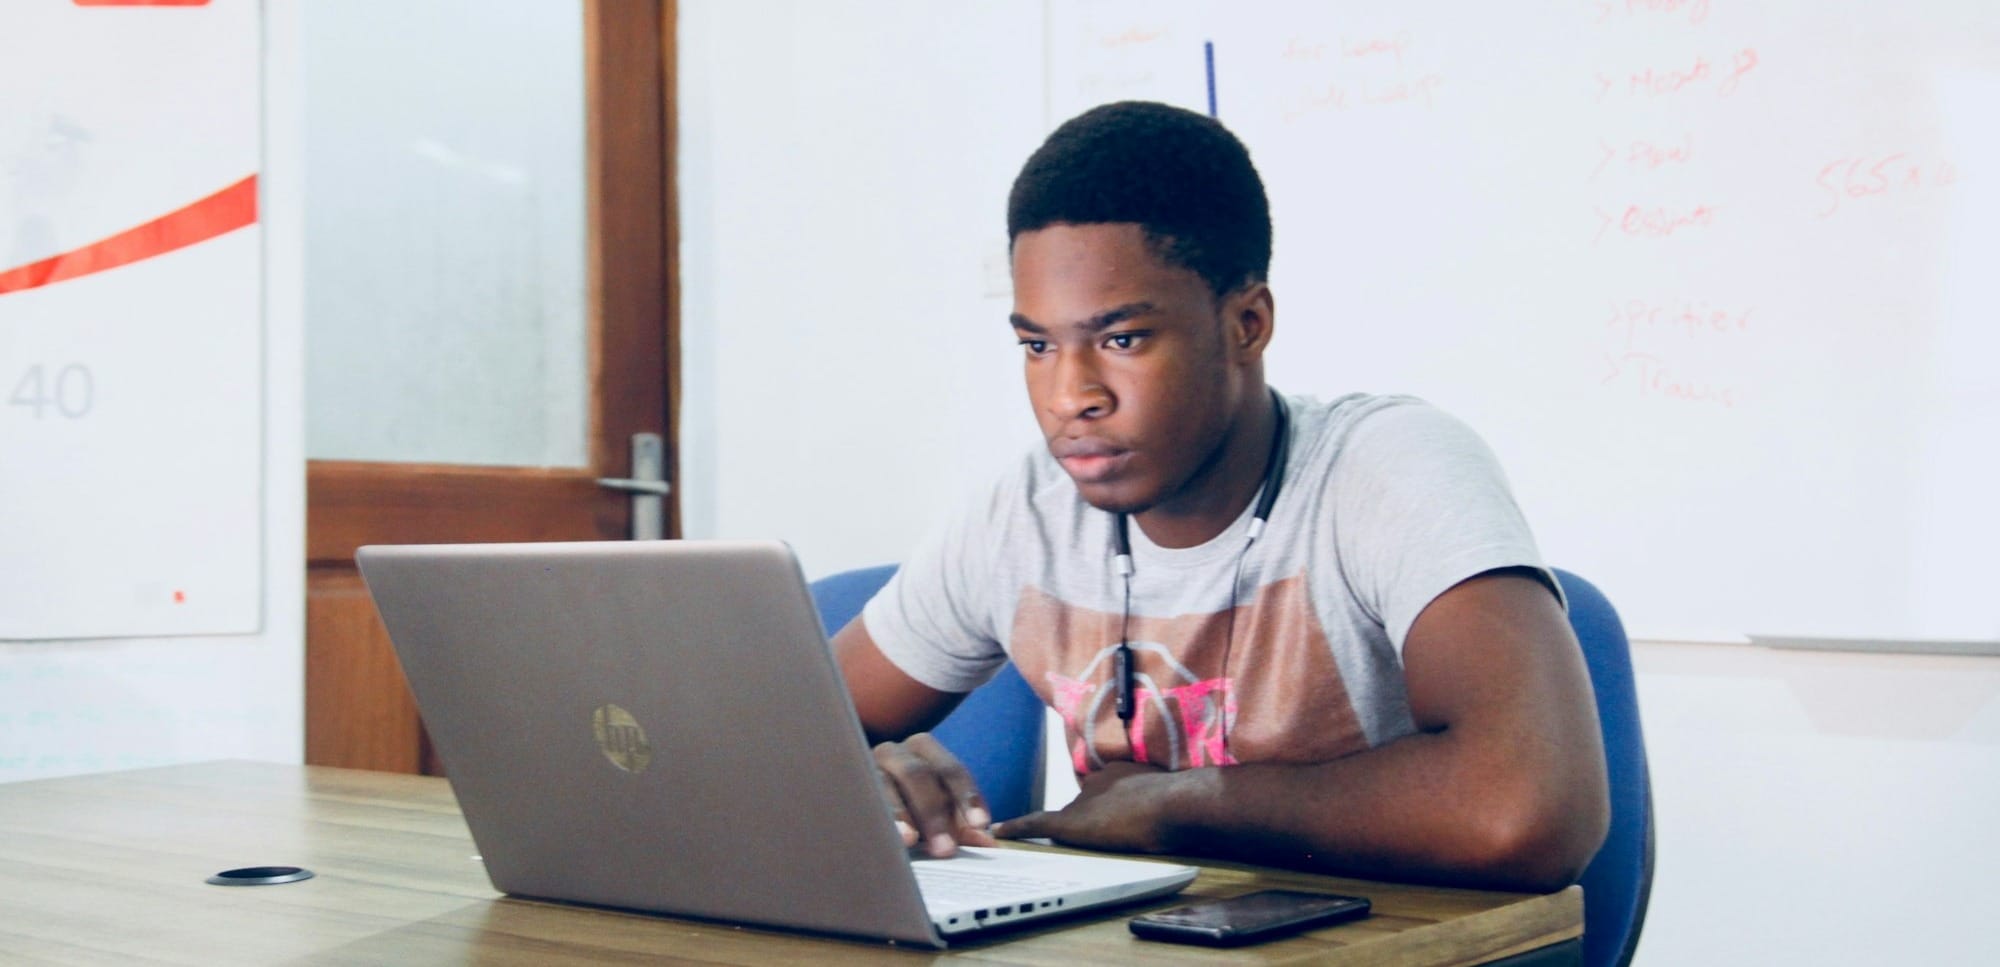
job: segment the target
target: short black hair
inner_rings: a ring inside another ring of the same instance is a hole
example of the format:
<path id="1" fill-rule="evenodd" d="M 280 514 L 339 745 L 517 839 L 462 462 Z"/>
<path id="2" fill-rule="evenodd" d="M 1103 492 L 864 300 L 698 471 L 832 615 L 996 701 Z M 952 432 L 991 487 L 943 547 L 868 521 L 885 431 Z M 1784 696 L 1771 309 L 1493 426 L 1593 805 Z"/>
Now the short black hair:
<path id="1" fill-rule="evenodd" d="M 1168 264 L 1197 272 L 1218 298 L 1251 281 L 1266 281 L 1273 242 L 1268 199 L 1245 146 L 1214 118 L 1161 103 L 1126 101 L 1096 107 L 1061 125 L 1026 162 L 1009 193 L 1008 216 L 1009 246 L 1023 233 L 1061 224 L 1135 223 L 1142 227 L 1155 254 Z"/>

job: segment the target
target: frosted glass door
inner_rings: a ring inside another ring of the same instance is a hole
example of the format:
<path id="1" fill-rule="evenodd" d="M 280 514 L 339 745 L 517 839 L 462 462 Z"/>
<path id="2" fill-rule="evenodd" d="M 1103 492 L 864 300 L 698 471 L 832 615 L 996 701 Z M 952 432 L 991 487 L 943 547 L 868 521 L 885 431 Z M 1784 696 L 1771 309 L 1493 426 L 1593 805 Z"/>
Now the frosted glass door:
<path id="1" fill-rule="evenodd" d="M 343 0 L 306 9 L 307 279 L 307 449 L 309 459 L 564 467 L 586 464 L 588 447 L 586 119 L 582 7 L 562 2 Z"/>

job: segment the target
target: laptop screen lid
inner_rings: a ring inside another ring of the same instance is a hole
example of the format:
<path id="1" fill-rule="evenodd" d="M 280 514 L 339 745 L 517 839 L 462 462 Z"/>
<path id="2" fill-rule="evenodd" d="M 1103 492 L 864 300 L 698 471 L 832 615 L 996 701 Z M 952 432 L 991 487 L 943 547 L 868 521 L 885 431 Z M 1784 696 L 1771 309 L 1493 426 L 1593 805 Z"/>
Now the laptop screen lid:
<path id="1" fill-rule="evenodd" d="M 701 917 L 942 945 L 922 904 L 905 852 L 886 812 L 865 742 L 794 557 L 784 544 L 731 542 L 600 542 L 363 547 L 356 560 L 380 611 L 495 888 L 508 893 Z"/>

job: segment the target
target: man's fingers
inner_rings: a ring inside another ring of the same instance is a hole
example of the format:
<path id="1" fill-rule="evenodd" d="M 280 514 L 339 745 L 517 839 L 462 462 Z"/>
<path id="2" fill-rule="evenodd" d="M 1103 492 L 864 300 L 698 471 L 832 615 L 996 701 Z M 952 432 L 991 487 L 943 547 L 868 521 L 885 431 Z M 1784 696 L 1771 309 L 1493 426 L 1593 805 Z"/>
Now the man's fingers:
<path id="1" fill-rule="evenodd" d="M 982 828 L 962 827 L 957 834 L 958 841 L 961 845 L 978 846 L 994 846 L 998 845 L 990 827 Z"/>
<path id="2" fill-rule="evenodd" d="M 874 754 L 891 807 L 906 845 L 922 843 L 933 856 L 948 856 L 960 845 L 996 845 L 990 833 L 991 813 L 973 778 L 955 756 L 932 736 L 924 732 L 900 743 L 884 743 L 875 747 Z"/>
<path id="3" fill-rule="evenodd" d="M 957 811 L 957 826 L 968 832 L 983 832 L 991 823 L 991 814 L 973 778 L 957 758 L 929 733 L 920 733 L 907 740 L 908 747 L 930 765 L 952 799 Z"/>
<path id="4" fill-rule="evenodd" d="M 916 845 L 918 835 L 915 825 L 911 822 L 900 793 L 886 772 L 878 768 L 879 789 L 884 800 L 885 807 L 894 820 L 900 838 L 906 848 Z"/>
<path id="5" fill-rule="evenodd" d="M 878 767 L 886 782 L 892 786 L 903 810 L 900 818 L 914 827 L 914 837 L 905 837 L 911 846 L 920 841 L 933 856 L 947 856 L 956 850 L 957 840 L 954 835 L 960 825 L 958 805 L 930 760 L 912 749 L 910 743 L 885 743 L 875 748 L 874 754 Z"/>
<path id="6" fill-rule="evenodd" d="M 1053 830 L 1059 823 L 1059 813 L 1038 810 L 999 824 L 992 828 L 992 835 L 1003 839 L 1058 838 Z"/>

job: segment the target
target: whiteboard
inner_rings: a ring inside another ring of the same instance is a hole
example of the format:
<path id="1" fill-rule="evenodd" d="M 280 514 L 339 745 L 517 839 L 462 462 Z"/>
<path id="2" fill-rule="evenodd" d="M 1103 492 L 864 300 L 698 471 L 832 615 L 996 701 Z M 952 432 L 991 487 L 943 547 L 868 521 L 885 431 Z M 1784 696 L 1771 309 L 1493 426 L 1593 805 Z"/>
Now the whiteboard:
<path id="1" fill-rule="evenodd" d="M 256 220 L 260 135 L 259 7 L 256 0 L 218 0 L 200 7 L 10 5 L 0 37 L 0 576 L 0 640 L 253 633 L 260 628 L 263 436 L 262 241 Z"/>
<path id="2" fill-rule="evenodd" d="M 1211 51 L 1217 115 L 1248 144 L 1273 202 L 1277 331 L 1267 375 L 1281 389 L 1327 396 L 1355 390 L 1416 393 L 1471 422 L 1499 453 L 1548 559 L 1604 586 L 1638 637 L 1726 640 L 1751 632 L 1897 639 L 2000 638 L 2000 513 L 1994 500 L 2000 436 L 2000 152 L 2000 7 L 1977 0 L 1899 4 L 1706 0 L 1605 0 L 1534 4 L 1218 3 L 1099 0 L 1048 5 L 1048 101 L 1052 125 L 1096 103 L 1142 97 L 1207 110 Z"/>

